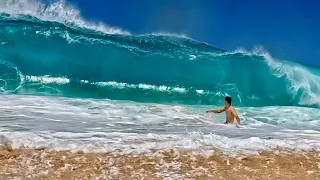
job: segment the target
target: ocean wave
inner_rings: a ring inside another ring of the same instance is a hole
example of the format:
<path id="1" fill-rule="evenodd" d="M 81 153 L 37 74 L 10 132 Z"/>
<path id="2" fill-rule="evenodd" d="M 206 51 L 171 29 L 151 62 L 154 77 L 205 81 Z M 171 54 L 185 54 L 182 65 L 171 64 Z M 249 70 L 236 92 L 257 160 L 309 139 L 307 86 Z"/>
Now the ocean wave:
<path id="1" fill-rule="evenodd" d="M 88 22 L 82 18 L 79 10 L 70 4 L 62 0 L 57 0 L 50 4 L 46 4 L 40 1 L 36 0 L 2 0 L 0 3 L 0 12 L 7 13 L 13 18 L 17 17 L 21 17 L 21 15 L 26 15 L 31 16 L 44 21 L 49 21 L 62 23 L 68 26 L 75 27 L 86 28 L 92 30 L 99 31 L 108 34 L 129 34 L 129 33 L 118 28 L 111 28 L 100 22 L 98 23 Z"/>
<path id="2" fill-rule="evenodd" d="M 216 151 L 222 151 L 230 155 L 256 154 L 263 151 L 293 150 L 290 152 L 303 151 L 313 151 L 309 157 L 320 151 L 319 135 L 320 123 L 320 68 L 274 58 L 261 47 L 248 51 L 241 49 L 233 51 L 224 50 L 182 35 L 163 33 L 154 33 L 139 35 L 133 35 L 120 29 L 108 27 L 100 23 L 92 23 L 83 19 L 79 10 L 62 0 L 47 4 L 34 0 L 1 0 L 0 5 L 0 145 L 4 153 L 11 153 L 18 162 L 18 168 L 12 167 L 13 174 L 30 162 L 40 164 L 30 159 L 17 158 L 17 152 L 24 156 L 29 153 L 33 153 L 30 157 L 34 159 L 35 155 L 29 148 L 44 149 L 36 152 L 46 167 L 52 166 L 51 159 L 65 159 L 65 155 L 75 157 L 68 152 L 48 152 L 47 150 L 59 150 L 89 152 L 89 154 L 76 156 L 90 158 L 93 152 L 110 153 L 111 161 L 118 159 L 122 168 L 124 162 L 133 162 L 135 158 L 140 158 L 139 172 L 146 174 L 140 167 L 147 165 L 140 159 L 145 157 L 150 165 L 150 158 L 154 157 L 155 176 L 183 178 L 192 175 L 200 177 L 198 172 L 194 170 L 194 160 L 200 160 Z M 224 106 L 224 96 L 232 96 L 232 102 L 241 120 L 241 126 L 225 124 L 225 114 L 205 114 L 206 109 L 217 109 Z M 191 159 L 190 169 L 185 176 L 179 176 L 171 171 L 173 167 L 179 167 L 186 159 Z M 222 164 L 223 168 L 230 167 L 231 162 L 219 153 L 211 156 L 213 164 Z M 90 163 L 105 165 L 103 158 L 110 158 L 103 154 Z M 61 175 L 67 169 L 73 170 L 69 162 L 61 171 L 51 171 Z M 206 168 L 199 166 L 203 174 L 213 177 Z M 82 158 L 78 161 L 74 161 L 73 165 L 77 168 Z M 248 158 L 244 158 L 240 164 L 248 164 Z M 276 155 L 281 165 L 284 157 Z M 29 174 L 40 169 L 32 167 Z M 136 170 L 128 165 L 129 172 Z M 262 158 L 274 156 L 267 153 Z M 110 168 L 117 174 L 119 169 Z M 303 172 L 306 176 L 314 171 Z M 263 159 L 261 169 L 266 167 Z M 243 169 L 249 174 L 252 169 Z M 12 158 L 8 158 L 8 164 L 12 163 Z M 22 148 L 12 151 L 11 147 Z M 171 162 L 165 162 L 169 156 Z M 50 155 L 43 159 L 42 155 Z M 204 153 L 199 156 L 196 152 Z"/>
<path id="3" fill-rule="evenodd" d="M 1 62 L 0 69 L 1 80 L 0 85 L 2 93 L 11 93 L 57 95 L 68 96 L 136 100 L 141 99 L 158 102 L 172 102 L 200 104 L 223 104 L 223 96 L 229 95 L 233 97 L 235 105 L 242 106 L 293 105 L 311 106 L 320 107 L 320 68 L 307 66 L 274 58 L 259 46 L 251 52 L 241 49 L 230 51 L 219 49 L 187 37 L 170 34 L 161 34 L 132 35 L 124 33 L 115 34 L 106 32 L 102 33 L 97 32 L 98 26 L 93 28 L 85 25 L 89 24 L 82 19 L 78 10 L 62 1 L 57 1 L 49 5 L 45 5 L 33 0 L 6 0 L 1 2 L 0 29 Z M 72 13 L 71 18 L 65 16 L 66 11 Z M 118 91 L 113 91 L 116 87 Z"/>
<path id="4" fill-rule="evenodd" d="M 320 106 L 320 76 L 316 74 L 311 73 L 307 68 L 299 64 L 286 61 L 281 61 L 277 60 L 270 55 L 262 46 L 257 46 L 251 53 L 243 49 L 239 49 L 234 52 L 238 53 L 242 53 L 247 54 L 250 56 L 254 55 L 259 56 L 263 56 L 271 70 L 271 74 L 272 73 L 279 78 L 285 77 L 288 83 L 288 89 L 287 87 L 288 92 L 294 96 L 299 96 L 299 103 L 303 105 L 313 105 Z M 318 68 L 316 71 L 320 72 Z"/>

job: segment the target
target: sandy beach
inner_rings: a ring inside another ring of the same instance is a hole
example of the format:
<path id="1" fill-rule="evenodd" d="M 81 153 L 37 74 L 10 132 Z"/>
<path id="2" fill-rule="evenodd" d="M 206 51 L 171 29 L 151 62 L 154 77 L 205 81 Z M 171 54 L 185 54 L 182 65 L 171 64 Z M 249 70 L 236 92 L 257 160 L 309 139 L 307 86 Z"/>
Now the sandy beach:
<path id="1" fill-rule="evenodd" d="M 123 155 L 75 152 L 63 152 L 51 151 L 43 149 L 31 149 L 27 148 L 13 149 L 9 146 L 2 146 L 0 153 L 0 176 L 2 180 L 11 179 L 32 179 L 36 180 L 45 179 L 61 179 L 65 180 L 78 179 L 178 179 L 255 179 L 260 180 L 275 179 L 292 180 L 294 179 L 301 180 L 305 179 L 312 180 L 320 179 L 320 152 L 290 152 L 286 151 L 262 152 L 257 155 L 247 155 L 229 156 L 217 151 L 208 156 L 202 155 L 196 153 L 173 150 L 163 151 L 157 151 L 152 154 L 137 154 Z"/>

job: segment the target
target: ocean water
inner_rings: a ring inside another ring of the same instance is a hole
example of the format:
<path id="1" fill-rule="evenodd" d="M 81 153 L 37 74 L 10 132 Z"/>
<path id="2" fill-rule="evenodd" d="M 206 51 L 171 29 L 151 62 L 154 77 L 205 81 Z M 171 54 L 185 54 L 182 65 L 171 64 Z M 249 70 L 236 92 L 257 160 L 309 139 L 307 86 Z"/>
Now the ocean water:
<path id="1" fill-rule="evenodd" d="M 139 153 L 150 152 L 157 149 L 176 149 L 209 151 L 217 148 L 229 152 L 255 152 L 263 150 L 281 148 L 307 150 L 320 150 L 320 68 L 277 59 L 273 57 L 262 47 L 257 47 L 251 51 L 240 49 L 233 51 L 220 49 L 184 36 L 161 33 L 154 34 L 134 35 L 120 29 L 108 27 L 100 23 L 91 23 L 82 19 L 80 11 L 63 1 L 57 1 L 47 5 L 34 0 L 1 0 L 0 8 L 0 143 L 10 143 L 15 147 L 42 147 L 59 150 L 81 150 L 90 152 Z M 221 108 L 226 95 L 231 96 L 241 119 L 241 128 L 222 124 L 225 120 L 224 114 L 205 114 L 206 109 Z"/>

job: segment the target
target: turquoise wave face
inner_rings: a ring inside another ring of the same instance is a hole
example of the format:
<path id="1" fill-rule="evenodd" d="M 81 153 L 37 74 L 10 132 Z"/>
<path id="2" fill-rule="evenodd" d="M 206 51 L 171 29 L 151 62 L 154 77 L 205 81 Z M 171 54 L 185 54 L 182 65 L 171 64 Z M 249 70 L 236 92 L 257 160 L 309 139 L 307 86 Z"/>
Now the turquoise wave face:
<path id="1" fill-rule="evenodd" d="M 296 105 L 318 106 L 320 101 L 320 70 L 316 67 L 308 67 L 294 63 L 276 60 L 262 51 L 258 53 L 249 53 L 242 51 L 232 52 L 216 48 L 188 38 L 162 35 L 146 35 L 136 36 L 125 34 L 107 34 L 74 26 L 67 26 L 60 23 L 43 21 L 31 16 L 21 16 L 13 18 L 8 14 L 2 13 L 0 17 L 0 56 L 1 60 L 0 71 L 0 92 L 8 94 L 58 95 L 62 96 L 88 98 L 105 98 L 149 102 L 222 105 L 224 96 L 229 95 L 233 97 L 233 103 L 238 106 Z"/>

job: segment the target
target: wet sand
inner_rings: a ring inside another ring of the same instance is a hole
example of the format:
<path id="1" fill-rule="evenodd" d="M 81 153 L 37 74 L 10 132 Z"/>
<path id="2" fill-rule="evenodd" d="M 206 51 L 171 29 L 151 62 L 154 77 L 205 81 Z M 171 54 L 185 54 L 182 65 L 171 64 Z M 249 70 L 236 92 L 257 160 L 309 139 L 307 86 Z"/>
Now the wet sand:
<path id="1" fill-rule="evenodd" d="M 9 146 L 0 146 L 0 180 L 13 179 L 30 179 L 37 180 L 44 179 L 64 179 L 68 180 L 75 179 L 124 179 L 128 180 L 141 179 L 219 179 L 240 179 L 261 180 L 268 179 L 272 180 L 276 179 L 291 180 L 307 180 L 320 179 L 320 152 L 315 151 L 309 152 L 262 152 L 258 155 L 232 156 L 225 155 L 220 152 L 216 151 L 211 155 L 207 156 L 193 153 L 173 150 L 163 150 L 157 151 L 151 154 L 140 155 L 136 154 L 124 155 L 117 155 L 102 153 L 86 153 L 80 152 L 76 153 L 51 151 L 43 149 L 31 149 L 27 148 L 13 149 Z"/>

